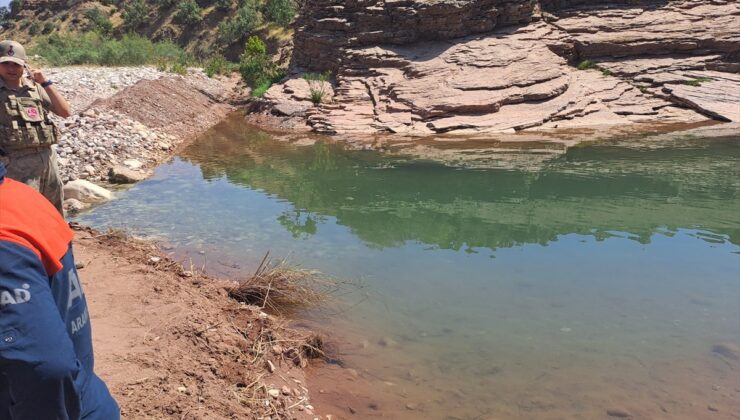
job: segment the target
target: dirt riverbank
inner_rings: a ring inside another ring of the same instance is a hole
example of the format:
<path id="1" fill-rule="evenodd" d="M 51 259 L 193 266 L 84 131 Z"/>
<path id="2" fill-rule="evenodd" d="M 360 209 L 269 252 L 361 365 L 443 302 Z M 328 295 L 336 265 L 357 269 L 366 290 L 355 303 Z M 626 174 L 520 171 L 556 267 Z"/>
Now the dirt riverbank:
<path id="1" fill-rule="evenodd" d="M 305 345 L 314 337 L 308 332 L 289 328 L 287 320 L 267 314 L 258 307 L 242 304 L 228 296 L 227 290 L 234 282 L 210 278 L 169 258 L 152 243 L 130 238 L 119 232 L 101 233 L 77 226 L 74 247 L 92 318 L 97 373 L 105 380 L 122 409 L 123 419 L 230 419 L 325 418 L 311 406 L 304 371 L 311 348 Z M 83 179 L 106 186 L 109 168 L 122 165 L 144 178 L 160 163 L 235 110 L 230 101 L 239 91 L 236 78 L 209 79 L 196 69 L 183 76 L 159 72 L 150 68 L 101 68 L 72 67 L 48 70 L 72 105 L 75 116 L 57 122 L 62 132 L 62 139 L 57 147 L 60 158 L 60 170 L 65 181 Z"/>
<path id="2" fill-rule="evenodd" d="M 301 347 L 308 333 L 287 329 L 285 321 L 262 312 L 258 307 L 241 304 L 228 297 L 226 290 L 232 283 L 206 277 L 196 271 L 187 270 L 165 256 L 152 244 L 127 238 L 115 233 L 99 233 L 82 228 L 76 232 L 75 250 L 92 317 L 97 373 L 105 380 L 121 407 L 124 419 L 175 418 L 182 419 L 286 418 L 313 419 L 305 376 L 301 365 L 304 360 Z"/>

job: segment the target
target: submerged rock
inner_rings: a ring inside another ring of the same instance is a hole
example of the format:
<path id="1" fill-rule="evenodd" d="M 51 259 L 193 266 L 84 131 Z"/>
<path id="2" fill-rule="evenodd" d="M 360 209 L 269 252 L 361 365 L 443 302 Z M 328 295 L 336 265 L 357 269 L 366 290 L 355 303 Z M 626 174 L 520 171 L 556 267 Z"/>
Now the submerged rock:
<path id="1" fill-rule="evenodd" d="M 121 165 L 113 166 L 109 171 L 109 181 L 112 183 L 122 184 L 126 184 L 135 183 L 145 179 L 145 174 L 133 170 Z"/>
<path id="2" fill-rule="evenodd" d="M 712 346 L 712 352 L 717 355 L 730 360 L 736 361 L 740 360 L 740 347 L 734 344 L 728 343 L 719 343 Z"/>

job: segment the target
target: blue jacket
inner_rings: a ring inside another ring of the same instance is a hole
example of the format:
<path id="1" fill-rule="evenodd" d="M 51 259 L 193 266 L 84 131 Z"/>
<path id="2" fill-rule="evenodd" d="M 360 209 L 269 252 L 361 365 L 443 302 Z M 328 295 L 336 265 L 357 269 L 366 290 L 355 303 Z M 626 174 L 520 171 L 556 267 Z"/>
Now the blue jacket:
<path id="1" fill-rule="evenodd" d="M 105 385 L 93 372 L 93 353 L 90 320 L 86 302 L 75 266 L 71 242 L 73 234 L 57 211 L 43 196 L 24 184 L 4 178 L 6 168 L 0 163 L 0 420 L 35 420 L 70 419 L 115 420 L 120 418 L 118 407 Z"/>

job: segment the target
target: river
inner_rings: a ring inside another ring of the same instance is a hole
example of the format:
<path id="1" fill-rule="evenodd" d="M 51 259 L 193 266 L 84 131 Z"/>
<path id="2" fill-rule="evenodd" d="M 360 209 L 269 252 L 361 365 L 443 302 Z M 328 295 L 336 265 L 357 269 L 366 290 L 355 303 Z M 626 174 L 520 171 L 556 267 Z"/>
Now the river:
<path id="1" fill-rule="evenodd" d="M 399 152 L 351 150 L 321 139 L 296 145 L 243 125 L 237 117 L 214 128 L 157 170 L 151 178 L 117 194 L 118 198 L 75 219 L 99 228 L 120 227 L 167 244 L 175 255 L 213 274 L 239 277 L 253 271 L 267 251 L 302 268 L 316 269 L 348 284 L 331 307 L 298 314 L 298 319 L 329 334 L 338 363 L 312 370 L 314 402 L 339 418 L 520 419 L 595 419 L 627 415 L 637 418 L 737 418 L 740 396 L 740 361 L 732 357 L 740 344 L 740 137 L 712 139 L 679 136 L 664 144 L 636 137 L 575 147 L 528 165 L 454 165 Z"/>

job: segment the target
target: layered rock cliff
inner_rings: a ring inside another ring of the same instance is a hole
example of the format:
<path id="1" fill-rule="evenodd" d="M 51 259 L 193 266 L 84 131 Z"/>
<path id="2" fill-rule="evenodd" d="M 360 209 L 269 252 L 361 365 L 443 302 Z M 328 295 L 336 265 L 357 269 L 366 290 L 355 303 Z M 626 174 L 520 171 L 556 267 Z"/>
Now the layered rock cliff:
<path id="1" fill-rule="evenodd" d="M 740 6 L 737 2 L 686 0 L 628 4 L 615 1 L 575 0 L 546 1 L 498 0 L 309 0 L 297 24 L 291 79 L 270 89 L 265 97 L 273 114 L 304 119 L 314 131 L 330 133 L 367 133 L 390 132 L 417 135 L 444 133 L 514 132 L 528 129 L 594 126 L 648 122 L 698 122 L 709 118 L 740 122 Z M 322 105 L 315 108 L 311 102 L 308 84 L 299 77 L 306 71 L 330 71 L 334 78 Z"/>

